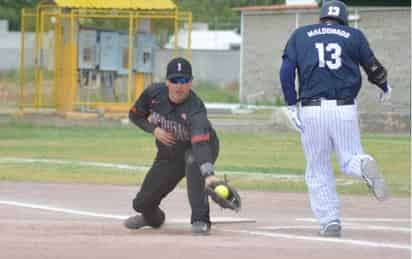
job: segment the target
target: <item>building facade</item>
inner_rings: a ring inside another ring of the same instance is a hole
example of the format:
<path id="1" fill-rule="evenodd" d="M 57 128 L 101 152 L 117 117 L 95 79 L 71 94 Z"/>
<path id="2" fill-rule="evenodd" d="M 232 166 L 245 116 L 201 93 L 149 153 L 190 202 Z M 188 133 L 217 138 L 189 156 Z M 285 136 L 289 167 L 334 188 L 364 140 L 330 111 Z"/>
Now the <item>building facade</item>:
<path id="1" fill-rule="evenodd" d="M 317 6 L 312 6 L 293 6 L 252 7 L 240 9 L 242 17 L 241 29 L 242 33 L 242 43 L 240 58 L 240 98 L 243 103 L 248 103 L 252 96 L 268 101 L 278 98 L 282 98 L 279 76 L 279 72 L 283 50 L 291 33 L 300 26 L 319 22 L 319 10 Z M 357 27 L 365 33 L 375 54 L 388 70 L 390 83 L 394 89 L 390 105 L 377 105 L 378 88 L 370 84 L 364 75 L 362 88 L 358 103 L 362 112 L 373 114 L 385 113 L 390 114 L 396 114 L 404 118 L 406 124 L 410 124 L 411 58 L 410 8 L 402 7 L 375 7 L 360 7 L 358 8 L 350 8 L 350 14 L 351 26 Z"/>

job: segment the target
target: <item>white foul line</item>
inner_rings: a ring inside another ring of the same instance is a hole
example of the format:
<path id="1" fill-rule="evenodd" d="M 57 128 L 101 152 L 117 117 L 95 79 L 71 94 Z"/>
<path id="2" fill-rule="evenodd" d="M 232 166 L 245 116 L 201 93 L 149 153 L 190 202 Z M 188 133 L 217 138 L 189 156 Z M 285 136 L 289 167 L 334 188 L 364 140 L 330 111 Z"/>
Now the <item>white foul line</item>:
<path id="1" fill-rule="evenodd" d="M 346 229 L 364 230 L 383 231 L 402 232 L 407 233 L 411 233 L 411 228 L 397 227 L 377 226 L 373 225 L 355 224 L 351 224 L 346 223 L 348 224 L 343 224 L 343 228 Z M 259 229 L 267 230 L 271 230 L 300 229 L 317 229 L 320 227 L 316 226 L 296 225 L 292 225 L 290 226 L 275 226 L 259 227 Z"/>
<path id="2" fill-rule="evenodd" d="M 241 233 L 258 236 L 262 236 L 276 238 L 291 239 L 300 240 L 315 241 L 331 243 L 340 243 L 358 246 L 374 247 L 381 248 L 391 248 L 396 249 L 411 250 L 411 247 L 407 245 L 403 245 L 390 243 L 376 242 L 349 239 L 335 238 L 312 237 L 306 236 L 295 235 L 279 233 L 272 233 L 260 231 L 250 231 L 242 230 L 244 231 L 228 230 L 223 230 L 227 232 L 237 233 Z"/>
<path id="3" fill-rule="evenodd" d="M 0 200 L 0 204 L 14 206 L 27 208 L 44 210 L 63 213 L 70 214 L 85 216 L 98 217 L 103 218 L 116 219 L 123 220 L 127 218 L 129 216 L 111 214 L 101 213 L 96 213 L 84 211 L 69 209 L 53 207 L 43 205 L 24 203 L 20 202 L 10 201 Z"/>
<path id="4" fill-rule="evenodd" d="M 404 222 L 409 223 L 411 222 L 411 219 L 399 218 L 395 219 L 397 218 L 343 218 L 340 220 L 348 222 L 396 222 L 400 223 Z M 317 222 L 316 219 L 312 218 L 296 218 L 296 221 L 313 222 Z"/>
<path id="5" fill-rule="evenodd" d="M 126 164 L 119 164 L 99 162 L 87 161 L 80 161 L 64 160 L 48 159 L 26 158 L 4 157 L 5 158 L 0 158 L 0 163 L 35 163 L 56 164 L 71 165 L 90 166 L 108 168 L 122 169 L 129 170 L 146 171 L 151 167 L 145 166 L 134 166 Z"/>
<path id="6" fill-rule="evenodd" d="M 259 236 L 263 236 L 275 238 L 295 239 L 300 240 L 318 241 L 325 242 L 340 243 L 344 243 L 353 245 L 386 248 L 402 249 L 411 250 L 411 246 L 388 243 L 382 243 L 366 241 L 359 240 L 326 238 L 314 237 L 303 236 L 286 234 L 278 233 L 271 233 L 260 231 L 244 231 L 226 230 L 222 231 L 237 233 L 242 233 Z M 69 209 L 46 206 L 42 205 L 25 203 L 13 201 L 0 200 L 0 204 L 21 207 L 44 210 L 63 213 L 86 216 L 124 220 L 129 216 L 111 214 L 101 213 L 96 213 L 84 211 Z M 175 220 L 168 221 L 168 223 L 175 223 L 190 222 L 182 219 L 177 219 Z M 215 221 L 227 220 L 227 218 L 216 218 Z M 253 220 L 249 219 L 243 219 L 247 222 L 253 222 Z"/>
<path id="7" fill-rule="evenodd" d="M 137 171 L 140 172 L 145 172 L 149 170 L 149 166 L 108 163 L 103 162 L 87 161 L 63 160 L 54 159 L 34 158 L 2 157 L 4 158 L 0 158 L 0 163 L 37 163 L 54 164 L 71 165 L 88 166 L 108 168 Z M 279 180 L 294 181 L 299 182 L 304 181 L 304 177 L 301 175 L 272 173 L 254 172 L 250 171 L 246 172 L 242 171 L 218 171 L 222 174 L 233 175 L 240 175 L 258 177 L 267 177 Z M 336 181 L 338 185 L 351 185 L 357 183 L 356 181 L 347 179 L 341 179 L 337 178 Z"/>
<path id="8" fill-rule="evenodd" d="M 71 165 L 88 166 L 108 168 L 128 170 L 144 172 L 148 171 L 150 167 L 146 166 L 137 166 L 125 164 L 106 163 L 102 162 L 86 161 L 62 160 L 54 159 L 32 158 L 5 157 L 0 158 L 0 163 L 37 163 L 54 164 Z M 303 181 L 304 179 L 302 175 L 284 174 L 275 174 L 259 172 L 250 172 L 228 171 L 219 171 L 219 173 L 231 175 L 242 175 L 260 177 L 269 177 L 277 179 L 284 179 L 290 181 Z"/>
<path id="9" fill-rule="evenodd" d="M 61 208 L 35 204 L 25 203 L 13 201 L 0 200 L 0 204 L 27 208 L 43 210 L 63 213 L 84 216 L 104 218 L 111 219 L 124 220 L 130 216 L 102 213 L 97 213 L 85 211 L 70 209 Z M 216 224 L 231 223 L 253 223 L 257 221 L 249 218 L 243 218 L 221 217 L 212 217 L 211 221 Z M 167 223 L 176 224 L 186 223 L 190 223 L 190 219 L 172 219 L 167 221 Z"/>

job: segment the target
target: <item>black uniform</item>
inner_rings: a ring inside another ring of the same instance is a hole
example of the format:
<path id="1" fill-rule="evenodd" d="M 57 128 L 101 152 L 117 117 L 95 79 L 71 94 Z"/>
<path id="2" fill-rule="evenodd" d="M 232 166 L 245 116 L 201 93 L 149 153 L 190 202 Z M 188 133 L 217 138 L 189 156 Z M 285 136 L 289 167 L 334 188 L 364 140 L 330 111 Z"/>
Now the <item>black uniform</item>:
<path id="1" fill-rule="evenodd" d="M 133 206 L 136 211 L 142 213 L 149 225 L 153 227 L 159 227 L 163 222 L 165 217 L 163 212 L 159 207 L 161 200 L 172 191 L 181 179 L 186 175 L 188 195 L 192 211 L 191 222 L 200 221 L 210 223 L 208 198 L 204 191 L 204 176 L 213 174 L 213 165 L 218 156 L 219 146 L 218 138 L 207 117 L 206 109 L 201 99 L 192 91 L 187 99 L 182 104 L 173 104 L 168 97 L 168 87 L 163 83 L 158 83 L 150 86 L 144 91 L 129 112 L 129 118 L 136 125 L 147 132 L 152 133 L 157 126 L 174 135 L 177 144 L 167 146 L 156 140 L 157 154 L 153 164 L 145 178 L 140 190 L 133 202 Z"/>

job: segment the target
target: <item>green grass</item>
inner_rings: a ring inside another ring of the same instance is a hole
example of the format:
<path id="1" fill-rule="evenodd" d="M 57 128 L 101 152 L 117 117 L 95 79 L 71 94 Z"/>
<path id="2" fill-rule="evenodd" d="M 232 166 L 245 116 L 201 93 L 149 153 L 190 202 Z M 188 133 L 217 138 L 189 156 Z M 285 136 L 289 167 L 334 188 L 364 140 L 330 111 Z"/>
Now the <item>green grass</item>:
<path id="1" fill-rule="evenodd" d="M 233 103 L 239 103 L 239 93 L 238 86 L 236 85 L 223 87 L 219 87 L 209 82 L 203 81 L 198 81 L 194 81 L 193 89 L 197 95 L 201 97 L 204 102 L 210 102 Z"/>
<path id="2" fill-rule="evenodd" d="M 40 158 L 106 162 L 151 166 L 155 153 L 155 147 L 153 137 L 134 127 L 70 127 L 38 126 L 31 124 L 16 122 L 0 125 L 0 157 Z M 268 174 L 292 174 L 303 175 L 305 163 L 298 134 L 282 134 L 276 133 L 269 135 L 218 132 L 221 142 L 220 156 L 216 164 L 218 174 L 223 170 L 246 172 L 256 171 Z M 0 180 L 15 181 L 32 181 L 125 184 L 136 184 L 142 181 L 145 172 L 136 172 L 124 170 L 82 166 L 36 163 L 28 164 L 0 163 Z M 362 140 L 365 150 L 377 159 L 382 169 L 393 194 L 402 196 L 410 195 L 410 138 L 405 136 L 364 135 Z M 276 180 L 270 177 L 231 176 L 231 181 L 240 188 L 273 191 L 288 191 L 299 192 L 307 190 L 303 182 L 288 182 Z M 338 187 L 339 193 L 365 194 L 368 190 L 362 183 Z M 338 165 L 334 160 L 334 168 L 338 177 L 350 179 L 340 174 Z"/>
<path id="3" fill-rule="evenodd" d="M 206 102 L 227 103 L 234 103 L 238 104 L 240 102 L 239 97 L 239 85 L 236 83 L 229 84 L 222 87 L 217 86 L 211 82 L 203 81 L 197 81 L 195 80 L 193 84 L 193 89 L 197 94 L 199 96 Z M 262 105 L 267 106 L 283 106 L 284 104 L 283 97 L 279 96 L 275 96 L 271 97 L 265 96 L 263 100 L 256 100 L 255 103 L 249 103 L 254 104 L 262 106 Z"/>
<path id="4" fill-rule="evenodd" d="M 13 70 L 1 71 L 0 74 L 0 79 L 10 83 L 19 83 L 20 79 L 20 74 L 19 76 L 20 71 L 16 69 L 11 69 Z M 24 73 L 25 77 L 25 81 L 26 83 L 31 82 L 33 82 L 35 78 L 35 70 L 31 68 L 32 69 L 25 69 Z M 43 70 L 42 72 L 43 80 L 49 80 L 53 79 L 53 71 Z"/>

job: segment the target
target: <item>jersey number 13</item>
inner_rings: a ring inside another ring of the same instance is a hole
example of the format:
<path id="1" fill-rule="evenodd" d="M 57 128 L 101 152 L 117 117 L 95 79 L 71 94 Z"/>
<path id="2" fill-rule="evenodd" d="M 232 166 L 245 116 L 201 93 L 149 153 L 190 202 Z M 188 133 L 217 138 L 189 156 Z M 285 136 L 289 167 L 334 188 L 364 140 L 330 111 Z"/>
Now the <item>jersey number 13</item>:
<path id="1" fill-rule="evenodd" d="M 317 48 L 319 61 L 319 67 L 323 68 L 326 65 L 329 69 L 334 70 L 335 70 L 339 69 L 342 65 L 342 58 L 341 60 L 342 49 L 340 45 L 336 43 L 330 43 L 326 44 L 322 43 L 316 43 L 315 46 Z M 330 58 L 330 60 L 325 60 L 325 51 L 329 53 L 331 53 Z"/>

